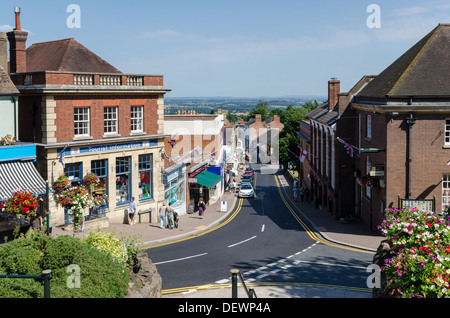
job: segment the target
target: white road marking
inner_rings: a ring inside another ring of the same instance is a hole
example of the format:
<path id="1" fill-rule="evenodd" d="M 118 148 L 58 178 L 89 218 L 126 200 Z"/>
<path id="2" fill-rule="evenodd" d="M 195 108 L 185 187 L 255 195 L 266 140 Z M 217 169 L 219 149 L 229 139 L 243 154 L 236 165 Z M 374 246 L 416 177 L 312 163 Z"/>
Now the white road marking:
<path id="1" fill-rule="evenodd" d="M 199 257 L 209 254 L 207 253 L 202 253 L 204 254 L 200 254 L 187 257 L 171 260 L 155 263 L 153 264 L 156 265 L 168 263 L 180 261 L 193 258 Z"/>
<path id="2" fill-rule="evenodd" d="M 228 246 L 228 248 L 230 248 L 238 245 L 249 241 L 257 237 L 258 236 L 254 236 L 250 238 L 234 244 Z"/>
<path id="3" fill-rule="evenodd" d="M 264 232 L 265 228 L 265 224 L 263 224 L 262 227 L 261 232 Z"/>

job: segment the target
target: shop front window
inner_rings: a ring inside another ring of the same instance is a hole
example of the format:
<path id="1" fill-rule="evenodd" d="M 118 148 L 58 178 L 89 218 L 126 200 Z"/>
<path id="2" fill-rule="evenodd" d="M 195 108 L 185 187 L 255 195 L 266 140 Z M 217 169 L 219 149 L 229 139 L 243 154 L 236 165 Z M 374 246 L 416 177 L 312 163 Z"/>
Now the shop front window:
<path id="1" fill-rule="evenodd" d="M 66 164 L 64 170 L 64 174 L 67 176 L 71 183 L 71 186 L 76 186 L 81 185 L 82 179 L 82 163 L 80 162 L 78 163 L 72 163 Z"/>
<path id="2" fill-rule="evenodd" d="M 167 203 L 171 203 L 173 207 L 177 207 L 177 206 L 185 204 L 186 196 L 186 181 L 184 176 L 183 176 L 176 178 L 167 183 L 165 187 L 165 200 Z"/>
<path id="3" fill-rule="evenodd" d="M 139 156 L 139 199 L 149 199 L 153 198 L 152 169 L 153 164 L 152 154 L 144 154 Z"/>
<path id="4" fill-rule="evenodd" d="M 103 196 L 108 194 L 107 187 L 107 160 L 95 160 L 91 161 L 91 172 L 98 176 L 99 182 L 98 184 L 94 185 L 92 193 L 94 197 L 99 196 Z"/>
<path id="5" fill-rule="evenodd" d="M 131 164 L 130 166 L 131 161 L 131 157 L 120 157 L 116 159 L 116 204 L 124 204 L 130 202 L 131 195 L 130 180 Z"/>

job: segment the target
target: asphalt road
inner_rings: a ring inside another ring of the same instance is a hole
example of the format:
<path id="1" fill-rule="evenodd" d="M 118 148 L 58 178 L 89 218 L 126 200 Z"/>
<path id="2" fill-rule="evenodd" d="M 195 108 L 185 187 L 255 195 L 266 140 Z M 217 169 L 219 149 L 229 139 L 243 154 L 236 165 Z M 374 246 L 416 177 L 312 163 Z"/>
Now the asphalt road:
<path id="1" fill-rule="evenodd" d="M 146 250 L 150 258 L 155 264 L 163 280 L 163 291 L 185 287 L 190 288 L 205 285 L 229 282 L 230 270 L 234 268 L 239 269 L 247 282 L 273 282 L 279 284 L 304 283 L 365 288 L 367 275 L 366 268 L 371 262 L 372 255 L 345 248 L 341 248 L 318 240 L 298 217 L 293 215 L 282 195 L 273 174 L 256 174 L 256 198 L 240 199 L 235 209 L 234 217 L 225 225 L 205 235 L 184 241 Z"/>

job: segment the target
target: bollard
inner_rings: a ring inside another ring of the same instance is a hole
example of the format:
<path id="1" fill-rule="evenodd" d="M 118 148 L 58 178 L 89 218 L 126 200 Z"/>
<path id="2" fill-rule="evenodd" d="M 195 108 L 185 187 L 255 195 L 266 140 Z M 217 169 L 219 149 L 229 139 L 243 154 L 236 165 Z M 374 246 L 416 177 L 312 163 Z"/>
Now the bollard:
<path id="1" fill-rule="evenodd" d="M 50 281 L 52 278 L 51 270 L 43 270 L 42 273 L 44 281 L 44 298 L 50 298 Z"/>
<path id="2" fill-rule="evenodd" d="M 232 275 L 232 298 L 238 298 L 238 278 L 239 270 L 235 269 L 230 270 L 230 271 Z"/>

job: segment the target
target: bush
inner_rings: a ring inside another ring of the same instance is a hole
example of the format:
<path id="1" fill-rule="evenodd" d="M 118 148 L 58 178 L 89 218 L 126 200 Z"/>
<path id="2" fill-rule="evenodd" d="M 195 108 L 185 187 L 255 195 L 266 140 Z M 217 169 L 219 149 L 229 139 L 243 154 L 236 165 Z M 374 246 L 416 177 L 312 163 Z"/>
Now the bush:
<path id="1" fill-rule="evenodd" d="M 98 249 L 103 252 L 111 255 L 115 259 L 123 263 L 127 263 L 128 259 L 127 246 L 120 240 L 115 237 L 113 233 L 109 232 L 105 232 L 100 230 L 96 230 L 89 233 L 84 237 L 83 241 L 87 244 Z"/>
<path id="2" fill-rule="evenodd" d="M 52 270 L 65 267 L 73 263 L 73 260 L 75 256 L 78 240 L 68 236 L 60 236 L 55 239 L 49 241 L 44 250 L 44 256 L 42 260 L 42 265 L 43 269 L 48 269 Z"/>
<path id="3" fill-rule="evenodd" d="M 429 213 L 413 209 L 408 210 L 390 209 L 387 213 L 384 221 L 380 228 L 387 237 L 395 254 L 392 258 L 387 259 L 382 269 L 394 294 L 398 296 L 415 297 L 450 297 L 450 291 L 450 219 L 434 213 Z"/>
<path id="4" fill-rule="evenodd" d="M 112 256 L 86 244 L 80 239 L 68 236 L 61 236 L 56 238 L 46 237 L 42 235 L 34 235 L 27 237 L 23 237 L 0 246 L 0 274 L 12 274 L 39 275 L 45 269 L 51 269 L 53 277 L 50 282 L 52 298 L 122 298 L 127 294 L 129 278 L 125 264 L 115 261 Z M 44 290 L 42 281 L 30 279 L 0 279 L 0 298 L 34 298 L 43 297 Z M 78 264 L 80 271 L 80 288 L 73 288 L 67 283 L 73 278 L 73 273 L 67 269 L 70 264 Z"/>
<path id="5" fill-rule="evenodd" d="M 67 273 L 67 267 L 57 269 L 53 272 L 52 287 L 52 297 L 69 298 L 122 298 L 127 294 L 129 278 L 125 265 L 113 260 L 109 254 L 102 252 L 83 243 L 77 238 L 77 250 L 73 260 L 73 264 L 77 264 L 80 269 L 80 288 L 69 288 L 67 283 L 72 272 Z"/>

